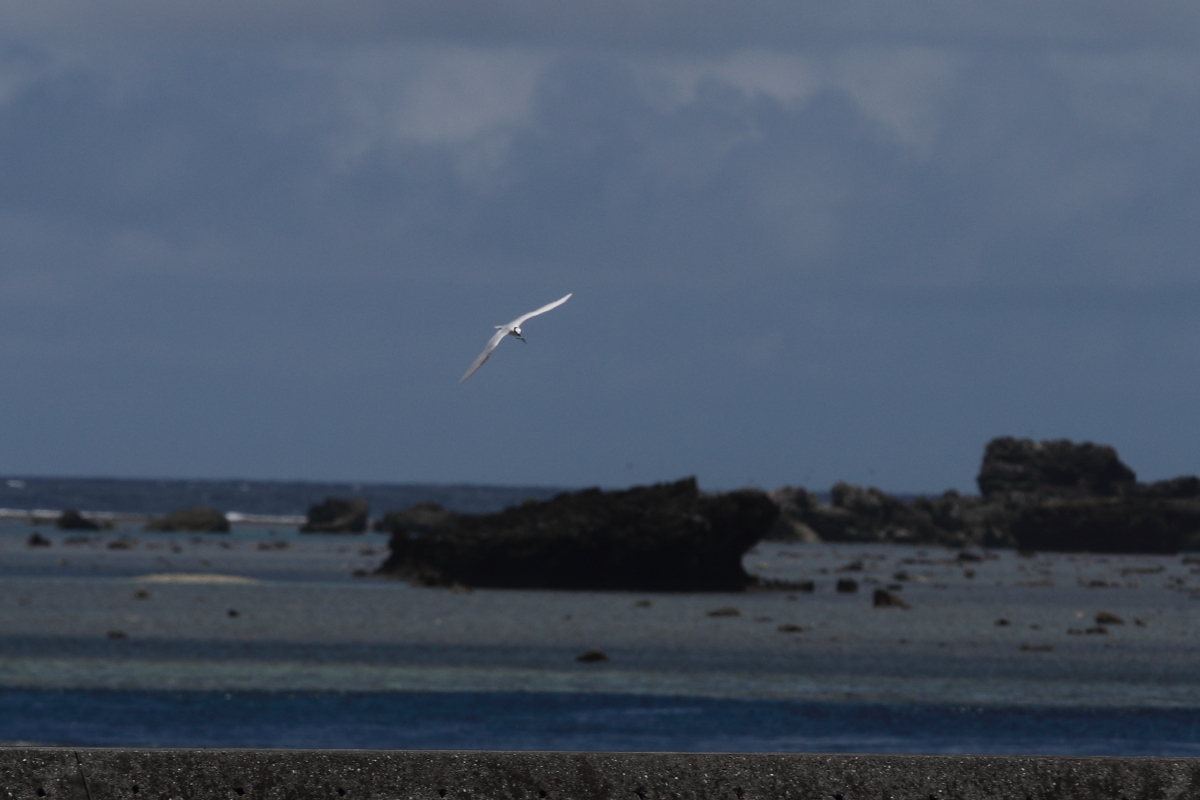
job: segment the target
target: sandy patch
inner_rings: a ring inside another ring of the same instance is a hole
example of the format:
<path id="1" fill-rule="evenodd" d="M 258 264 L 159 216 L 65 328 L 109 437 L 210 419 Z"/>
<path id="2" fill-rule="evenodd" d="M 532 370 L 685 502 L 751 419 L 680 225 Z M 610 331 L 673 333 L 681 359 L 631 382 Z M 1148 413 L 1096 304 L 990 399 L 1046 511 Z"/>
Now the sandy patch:
<path id="1" fill-rule="evenodd" d="M 202 584 L 256 584 L 262 582 L 257 579 L 233 575 L 205 573 L 161 573 L 140 576 L 130 579 L 135 582 L 156 583 Z"/>

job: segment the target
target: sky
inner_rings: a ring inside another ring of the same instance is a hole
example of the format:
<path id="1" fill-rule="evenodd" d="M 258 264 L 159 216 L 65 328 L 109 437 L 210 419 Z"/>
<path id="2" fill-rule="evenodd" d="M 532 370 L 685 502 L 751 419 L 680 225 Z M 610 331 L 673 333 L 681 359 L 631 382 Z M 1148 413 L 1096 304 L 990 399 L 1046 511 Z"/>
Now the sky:
<path id="1" fill-rule="evenodd" d="M 1200 471 L 1200 6 L 1192 2 L 937 2 L 642 0 L 375 1 L 0 0 L 0 475 L 253 478 L 619 487 L 696 475 L 705 489 L 799 485 L 822 490 L 840 480 L 901 492 L 972 491 L 984 444 L 999 434 L 1110 443 L 1144 481 Z M 498 325 L 570 292 L 569 303 L 526 324 L 527 344 L 507 340 L 466 384 L 457 381 Z"/>

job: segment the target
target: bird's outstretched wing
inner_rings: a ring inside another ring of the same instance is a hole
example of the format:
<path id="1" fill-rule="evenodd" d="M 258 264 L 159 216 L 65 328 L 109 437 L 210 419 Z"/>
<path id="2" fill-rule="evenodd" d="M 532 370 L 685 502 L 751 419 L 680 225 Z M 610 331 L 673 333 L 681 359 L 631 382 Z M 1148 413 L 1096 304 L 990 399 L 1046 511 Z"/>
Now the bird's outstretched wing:
<path id="1" fill-rule="evenodd" d="M 471 376 L 474 372 L 478 370 L 482 365 L 490 356 L 492 352 L 498 345 L 503 338 L 508 334 L 509 326 L 504 326 L 499 329 L 491 338 L 483 351 L 474 361 L 459 381 L 461 383 Z"/>
<path id="2" fill-rule="evenodd" d="M 517 327 L 530 318 L 539 315 L 555 308 L 566 302 L 572 296 L 573 292 L 536 310 L 523 315 L 519 317 L 508 325 L 511 327 Z"/>

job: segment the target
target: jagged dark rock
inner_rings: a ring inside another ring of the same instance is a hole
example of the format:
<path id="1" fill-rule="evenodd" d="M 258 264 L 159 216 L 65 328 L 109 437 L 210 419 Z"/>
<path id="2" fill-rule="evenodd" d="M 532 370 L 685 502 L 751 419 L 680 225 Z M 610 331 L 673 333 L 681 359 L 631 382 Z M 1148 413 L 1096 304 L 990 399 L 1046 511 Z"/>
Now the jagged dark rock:
<path id="1" fill-rule="evenodd" d="M 543 502 L 529 502 L 492 514 L 447 516 L 443 523 L 430 530 L 399 529 L 391 538 L 391 555 L 378 572 L 404 577 L 423 584 L 485 587 L 659 591 L 740 591 L 753 581 L 742 567 L 742 556 L 769 530 L 779 513 L 774 503 L 763 492 L 747 490 L 721 494 L 699 493 L 694 477 L 676 482 L 609 492 L 594 489 L 562 494 Z"/>
<path id="2" fill-rule="evenodd" d="M 981 498 L 960 496 L 957 492 L 950 491 L 937 498 L 917 498 L 908 504 L 872 487 L 866 488 L 838 482 L 832 489 L 830 503 L 822 503 L 815 494 L 798 487 L 785 487 L 772 493 L 772 498 L 780 508 L 780 518 L 766 537 L 779 541 L 934 544 L 950 547 L 1006 544 L 1002 537 L 989 530 L 987 515 Z"/>
<path id="3" fill-rule="evenodd" d="M 873 591 L 873 607 L 878 608 L 889 608 L 893 607 L 906 609 L 910 606 L 900 596 L 891 591 L 884 589 L 878 588 Z"/>
<path id="4" fill-rule="evenodd" d="M 190 508 L 179 510 L 165 516 L 152 520 L 144 526 L 144 530 L 152 532 L 202 532 L 227 533 L 230 529 L 230 524 L 223 513 L 215 509 L 203 505 Z"/>
<path id="5" fill-rule="evenodd" d="M 307 522 L 299 528 L 301 533 L 363 533 L 367 529 L 369 510 L 368 502 L 362 498 L 351 498 L 347 499 L 328 497 L 321 503 L 309 507 L 307 514 Z"/>
<path id="6" fill-rule="evenodd" d="M 1186 536 L 1200 530 L 1200 508 L 1195 504 L 1184 504 L 1145 498 L 1104 498 L 1066 501 L 1031 506 L 1023 510 L 1013 523 L 1013 534 L 1019 548 L 1027 550 L 1078 551 L 1117 553 L 1148 553 L 1171 554 L 1180 550 Z"/>
<path id="7" fill-rule="evenodd" d="M 1151 484 L 1139 486 L 1136 493 L 1142 496 L 1161 499 L 1200 499 L 1200 478 L 1193 476 L 1186 476 L 1157 482 Z"/>
<path id="8" fill-rule="evenodd" d="M 99 523 L 84 517 L 77 511 L 72 509 L 67 509 L 62 512 L 56 521 L 56 527 L 61 530 L 99 530 L 101 527 Z"/>
<path id="9" fill-rule="evenodd" d="M 387 512 L 382 518 L 376 521 L 373 527 L 375 531 L 395 534 L 402 532 L 413 534 L 429 533 L 445 525 L 455 516 L 455 512 L 450 511 L 435 503 L 427 502 L 414 505 L 403 510 Z"/>
<path id="10" fill-rule="evenodd" d="M 1001 436 L 990 441 L 986 447 L 977 482 L 983 497 L 992 497 L 1014 492 L 1064 496 L 1107 497 L 1120 494 L 1133 488 L 1136 482 L 1136 474 L 1119 459 L 1114 448 L 1089 442 L 1077 444 L 1067 440 L 1038 441 Z"/>
<path id="11" fill-rule="evenodd" d="M 779 509 L 779 516 L 765 538 L 772 540 L 811 543 L 818 543 L 822 541 L 822 537 L 805 521 L 820 504 L 817 495 L 802 488 L 785 486 L 770 493 L 771 498 Z"/>
<path id="12" fill-rule="evenodd" d="M 768 534 L 772 539 L 796 541 L 910 543 L 956 547 L 1018 547 L 1029 550 L 1084 550 L 1120 552 L 1172 552 L 1182 547 L 1200 547 L 1200 478 L 1189 476 L 1148 484 L 1137 483 L 1135 474 L 1109 446 L 1063 440 L 1042 441 L 1001 437 L 988 442 L 977 481 L 982 494 L 968 497 L 951 490 L 937 497 L 920 497 L 906 503 L 879 490 L 840 483 L 832 487 L 829 504 L 801 487 L 785 487 L 771 494 L 780 509 L 780 519 Z"/>

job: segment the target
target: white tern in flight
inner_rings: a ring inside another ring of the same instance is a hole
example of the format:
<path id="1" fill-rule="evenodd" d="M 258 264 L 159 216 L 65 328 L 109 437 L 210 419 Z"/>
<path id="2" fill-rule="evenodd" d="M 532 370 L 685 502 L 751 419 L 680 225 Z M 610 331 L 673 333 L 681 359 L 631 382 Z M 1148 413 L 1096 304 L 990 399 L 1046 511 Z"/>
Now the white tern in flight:
<path id="1" fill-rule="evenodd" d="M 459 382 L 463 382 L 479 369 L 506 335 L 512 336 L 524 342 L 521 326 L 526 320 L 551 310 L 563 304 L 574 294 L 570 293 L 565 296 L 534 311 L 527 313 L 504 325 L 495 326 L 498 330 L 491 338 L 483 351 L 470 366 Z"/>

